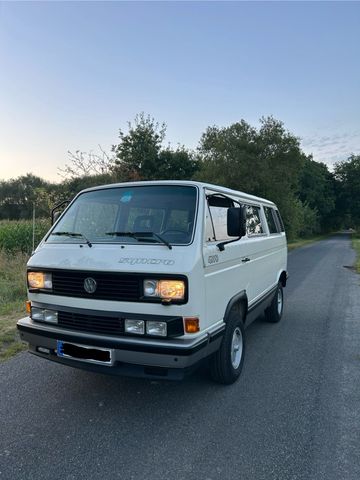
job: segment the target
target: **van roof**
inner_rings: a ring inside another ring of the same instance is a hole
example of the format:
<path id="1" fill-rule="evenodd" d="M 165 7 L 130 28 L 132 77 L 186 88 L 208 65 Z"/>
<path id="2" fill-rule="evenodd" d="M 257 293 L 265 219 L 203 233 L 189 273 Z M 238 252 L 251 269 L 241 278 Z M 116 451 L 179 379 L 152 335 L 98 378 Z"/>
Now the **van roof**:
<path id="1" fill-rule="evenodd" d="M 264 203 L 272 205 L 275 204 L 271 201 L 263 198 L 248 194 L 244 192 L 231 189 L 225 187 L 203 182 L 192 181 L 182 180 L 158 180 L 154 181 L 144 181 L 126 182 L 101 185 L 85 189 L 80 192 L 80 193 L 97 190 L 120 187 L 131 187 L 135 186 L 156 185 L 173 185 L 196 186 L 200 188 L 208 189 L 217 192 L 242 198 L 247 199 L 251 201 Z"/>

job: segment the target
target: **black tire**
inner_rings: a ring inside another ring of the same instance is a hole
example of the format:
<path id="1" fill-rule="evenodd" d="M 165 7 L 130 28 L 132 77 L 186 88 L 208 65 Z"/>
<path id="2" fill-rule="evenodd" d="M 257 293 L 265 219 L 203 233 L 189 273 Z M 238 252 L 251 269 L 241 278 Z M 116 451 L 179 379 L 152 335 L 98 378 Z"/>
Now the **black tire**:
<path id="1" fill-rule="evenodd" d="M 266 321 L 272 323 L 276 323 L 280 321 L 282 317 L 284 303 L 283 288 L 281 282 L 279 282 L 274 296 L 270 306 L 265 310 L 265 317 Z"/>
<path id="2" fill-rule="evenodd" d="M 245 350 L 245 334 L 243 322 L 243 311 L 240 306 L 236 306 L 231 311 L 228 318 L 225 331 L 220 348 L 211 359 L 210 367 L 213 380 L 222 384 L 231 384 L 235 382 L 240 375 L 243 366 Z M 236 357 L 237 354 L 233 348 L 233 338 L 236 337 L 234 341 L 236 343 L 241 341 L 241 347 L 240 356 Z M 233 352 L 234 358 L 231 357 Z"/>

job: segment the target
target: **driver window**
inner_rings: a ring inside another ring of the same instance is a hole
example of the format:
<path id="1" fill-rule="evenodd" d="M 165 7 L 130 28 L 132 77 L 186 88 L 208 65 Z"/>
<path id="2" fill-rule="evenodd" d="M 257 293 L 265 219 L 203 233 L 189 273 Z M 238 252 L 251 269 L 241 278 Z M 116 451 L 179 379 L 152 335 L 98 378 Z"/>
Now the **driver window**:
<path id="1" fill-rule="evenodd" d="M 217 194 L 207 196 L 206 223 L 205 233 L 206 237 L 206 242 L 231 240 L 234 237 L 229 237 L 227 234 L 227 212 L 228 208 L 233 207 L 234 203 L 232 199 L 223 195 Z"/>

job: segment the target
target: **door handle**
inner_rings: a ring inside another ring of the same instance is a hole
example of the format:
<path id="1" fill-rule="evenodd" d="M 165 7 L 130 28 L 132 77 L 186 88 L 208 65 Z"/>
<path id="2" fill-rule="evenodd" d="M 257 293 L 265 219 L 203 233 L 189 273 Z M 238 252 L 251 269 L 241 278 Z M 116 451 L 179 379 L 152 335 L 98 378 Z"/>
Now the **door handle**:
<path id="1" fill-rule="evenodd" d="M 246 257 L 244 258 L 242 258 L 242 262 L 245 263 L 250 261 L 250 258 Z"/>

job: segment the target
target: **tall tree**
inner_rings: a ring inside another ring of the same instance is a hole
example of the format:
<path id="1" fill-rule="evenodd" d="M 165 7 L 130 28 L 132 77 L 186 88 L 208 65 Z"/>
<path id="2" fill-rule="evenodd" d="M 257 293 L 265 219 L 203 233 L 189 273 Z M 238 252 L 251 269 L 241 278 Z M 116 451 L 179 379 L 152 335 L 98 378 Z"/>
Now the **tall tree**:
<path id="1" fill-rule="evenodd" d="M 340 186 L 339 191 L 339 203 L 340 203 L 344 214 L 348 214 L 350 222 L 355 226 L 360 226 L 360 155 L 356 155 L 352 154 L 348 159 L 336 164 L 334 169 L 335 177 L 339 182 Z"/>
<path id="2" fill-rule="evenodd" d="M 119 135 L 120 143 L 112 148 L 115 155 L 115 165 L 113 171 L 118 180 L 136 180 L 175 179 L 190 179 L 197 168 L 197 163 L 190 152 L 185 149 L 185 147 L 179 146 L 174 150 L 169 147 L 164 148 L 163 145 L 166 133 L 166 126 L 164 123 L 160 124 L 151 117 L 141 113 L 136 116 L 133 123 L 128 122 L 128 132 L 120 131 Z"/>
<path id="3" fill-rule="evenodd" d="M 48 216 L 48 204 L 43 200 L 43 196 L 38 194 L 39 191 L 50 191 L 57 187 L 41 178 L 28 173 L 27 175 L 21 176 L 15 179 L 0 182 L 0 219 L 22 219 L 31 218 L 34 205 L 38 216 Z"/>
<path id="4" fill-rule="evenodd" d="M 286 130 L 283 123 L 271 117 L 260 119 L 260 128 L 256 129 L 243 120 L 224 128 L 215 127 L 209 127 L 201 137 L 199 148 L 199 153 L 201 164 L 201 169 L 197 177 L 203 180 L 222 184 L 232 188 L 268 198 L 274 201 L 279 207 L 290 237 L 296 237 L 303 229 L 306 214 L 314 222 L 314 215 L 309 205 L 305 208 L 296 193 L 298 188 L 300 171 L 306 157 L 300 149 L 299 139 Z"/>
<path id="5" fill-rule="evenodd" d="M 312 209 L 317 211 L 322 230 L 329 230 L 337 227 L 338 225 L 336 210 L 336 195 L 335 188 L 336 188 L 334 175 L 329 171 L 327 165 L 323 163 L 314 161 L 310 155 L 305 160 L 300 176 L 299 189 L 299 197 L 303 203 L 307 203 Z"/>
<path id="6" fill-rule="evenodd" d="M 115 165 L 114 170 L 116 174 L 122 178 L 129 180 L 140 180 L 145 179 L 150 180 L 156 178 L 159 156 L 166 131 L 166 125 L 155 122 L 154 118 L 147 116 L 142 112 L 135 117 L 134 123 L 128 122 L 128 132 L 126 133 L 120 129 L 119 134 L 120 143 L 112 148 L 115 153 Z"/>

